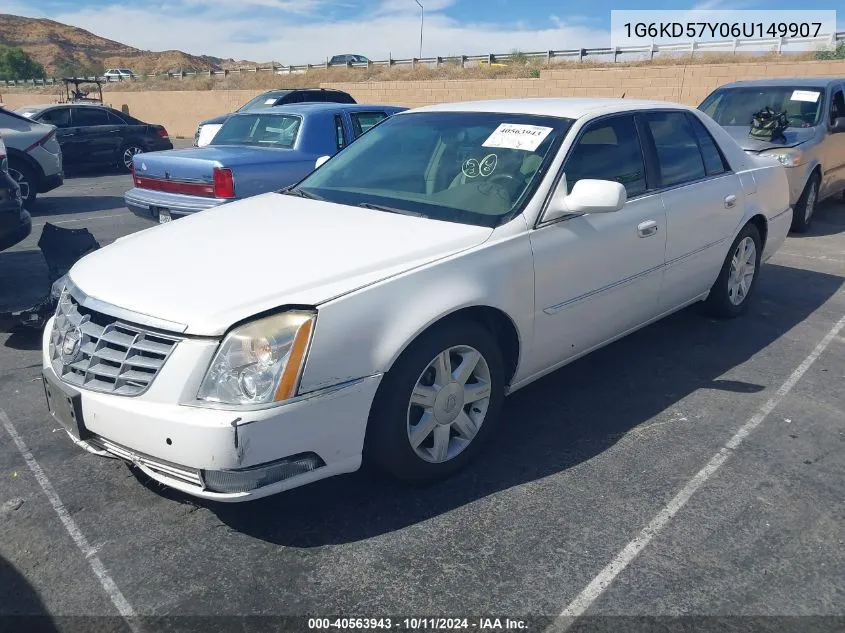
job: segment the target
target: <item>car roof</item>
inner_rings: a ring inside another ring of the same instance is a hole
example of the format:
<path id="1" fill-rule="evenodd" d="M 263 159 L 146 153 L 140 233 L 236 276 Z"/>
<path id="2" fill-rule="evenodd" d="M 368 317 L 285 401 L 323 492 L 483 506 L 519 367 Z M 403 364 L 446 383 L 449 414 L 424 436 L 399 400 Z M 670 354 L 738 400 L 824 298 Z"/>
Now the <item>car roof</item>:
<path id="1" fill-rule="evenodd" d="M 584 116 L 653 108 L 671 108 L 693 110 L 685 105 L 665 101 L 616 98 L 563 98 L 539 98 L 492 100 L 449 103 L 422 107 L 407 111 L 403 114 L 422 112 L 480 112 L 550 116 L 577 119 Z"/>
<path id="2" fill-rule="evenodd" d="M 312 103 L 304 103 L 275 106 L 263 108 L 242 112 L 236 112 L 232 116 L 245 116 L 253 114 L 282 114 L 286 113 L 295 114 L 303 114 L 330 111 L 346 110 L 349 111 L 370 111 L 376 109 L 380 110 L 389 109 L 404 109 L 398 106 L 393 106 L 378 104 L 351 104 L 328 102 L 316 102 Z"/>
<path id="3" fill-rule="evenodd" d="M 745 80 L 728 83 L 720 86 L 716 89 L 728 88 L 747 87 L 810 87 L 825 88 L 831 84 L 840 84 L 845 83 L 845 78 L 837 77 L 787 77 L 783 78 L 775 78 L 759 80 Z"/>
<path id="4" fill-rule="evenodd" d="M 44 104 L 21 106 L 15 110 L 31 110 L 35 112 L 40 112 L 52 108 L 69 106 L 98 107 L 113 110 L 110 106 L 97 102 L 88 102 L 81 101 L 77 102 Z"/>

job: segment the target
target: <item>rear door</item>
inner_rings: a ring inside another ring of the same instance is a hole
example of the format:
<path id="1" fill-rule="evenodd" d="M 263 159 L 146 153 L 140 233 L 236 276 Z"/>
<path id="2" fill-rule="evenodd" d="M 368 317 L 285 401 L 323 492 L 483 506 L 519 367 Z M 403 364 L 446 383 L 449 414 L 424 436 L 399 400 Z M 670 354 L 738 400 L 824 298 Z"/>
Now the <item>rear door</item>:
<path id="1" fill-rule="evenodd" d="M 112 163 L 117 161 L 122 142 L 120 126 L 109 120 L 107 109 L 90 106 L 74 106 L 71 111 L 79 149 L 82 153 L 81 162 L 96 163 Z"/>
<path id="2" fill-rule="evenodd" d="M 718 275 L 731 241 L 744 214 L 745 198 L 739 178 L 731 169 L 713 138 L 694 114 L 676 110 L 649 112 L 641 116 L 651 159 L 655 164 L 667 219 L 666 265 L 660 299 L 661 311 L 671 310 L 699 296 L 710 288 Z"/>

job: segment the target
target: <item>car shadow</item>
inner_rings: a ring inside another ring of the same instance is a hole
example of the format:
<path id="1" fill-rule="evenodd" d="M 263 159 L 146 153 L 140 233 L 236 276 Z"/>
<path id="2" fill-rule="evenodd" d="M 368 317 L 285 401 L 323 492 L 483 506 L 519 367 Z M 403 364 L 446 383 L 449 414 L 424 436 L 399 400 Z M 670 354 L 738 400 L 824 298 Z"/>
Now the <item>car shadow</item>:
<path id="1" fill-rule="evenodd" d="M 749 384 L 720 378 L 730 369 L 748 360 L 799 324 L 837 292 L 844 280 L 837 276 L 776 265 L 765 266 L 753 307 L 745 317 L 721 322 L 703 316 L 698 305 L 686 309 L 563 368 L 521 390 L 506 400 L 500 432 L 492 438 L 481 456 L 459 474 L 441 483 L 415 487 L 366 471 L 328 479 L 278 495 L 244 504 L 219 504 L 197 500 L 172 490 L 164 493 L 167 498 L 207 508 L 231 529 L 274 544 L 305 548 L 359 541 L 416 524 L 497 492 L 570 469 L 608 449 L 631 430 L 653 418 L 698 389 L 715 389 L 741 394 L 755 393 L 776 384 Z M 147 483 L 153 489 L 161 491 L 157 484 Z"/>
<path id="2" fill-rule="evenodd" d="M 21 573 L 8 561 L 0 555 L 0 585 L 4 597 L 0 601 L 0 629 L 11 631 L 30 631 L 34 633 L 58 633 L 59 629 L 40 598 L 37 591 Z"/>
<path id="3" fill-rule="evenodd" d="M 37 301 L 49 291 L 50 287 L 49 276 L 47 264 L 40 249 L 35 249 L 4 251 L 0 252 L 0 314 L 7 311 L 16 310 L 27 307 Z"/>
<path id="4" fill-rule="evenodd" d="M 56 195 L 38 198 L 33 207 L 29 209 L 30 213 L 35 220 L 42 216 L 58 216 L 62 215 L 111 210 L 126 210 L 125 203 L 123 196 L 106 195 L 66 196 Z"/>
<path id="5" fill-rule="evenodd" d="M 804 234 L 790 233 L 790 237 L 796 237 L 801 238 L 831 235 L 836 235 L 845 232 L 845 203 L 842 202 L 842 197 L 838 196 L 834 199 L 829 199 L 819 204 L 814 211 L 813 221 L 808 231 Z"/>

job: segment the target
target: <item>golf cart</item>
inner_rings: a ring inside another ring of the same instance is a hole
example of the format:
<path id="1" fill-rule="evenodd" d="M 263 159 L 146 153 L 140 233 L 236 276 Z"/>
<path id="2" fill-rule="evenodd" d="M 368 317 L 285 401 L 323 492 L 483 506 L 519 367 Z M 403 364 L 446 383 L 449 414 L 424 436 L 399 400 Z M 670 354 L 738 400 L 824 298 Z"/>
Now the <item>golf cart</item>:
<path id="1" fill-rule="evenodd" d="M 102 83 L 100 79 L 94 78 L 77 78 L 62 78 L 65 85 L 65 93 L 63 103 L 103 103 Z M 87 91 L 81 91 L 80 86 L 87 84 L 95 84 L 99 97 L 93 97 L 89 96 L 93 90 Z"/>

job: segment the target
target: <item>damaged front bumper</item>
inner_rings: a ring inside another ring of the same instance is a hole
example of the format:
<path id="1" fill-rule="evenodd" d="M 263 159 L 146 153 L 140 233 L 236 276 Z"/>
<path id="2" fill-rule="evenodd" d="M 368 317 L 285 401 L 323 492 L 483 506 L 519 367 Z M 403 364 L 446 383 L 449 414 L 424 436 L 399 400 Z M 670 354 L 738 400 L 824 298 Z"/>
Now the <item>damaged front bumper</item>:
<path id="1" fill-rule="evenodd" d="M 137 398 L 84 390 L 78 390 L 85 434 L 78 438 L 68 433 L 77 445 L 92 453 L 120 458 L 133 464 L 160 483 L 204 499 L 227 502 L 239 502 L 266 496 L 337 474 L 352 472 L 360 468 L 366 421 L 381 375 L 365 377 L 293 399 L 276 406 L 244 412 L 194 405 L 198 384 L 218 343 L 214 340 L 186 339 L 180 342 L 149 389 Z M 59 382 L 47 352 L 52 320 L 45 327 L 43 369 L 54 385 Z"/>

